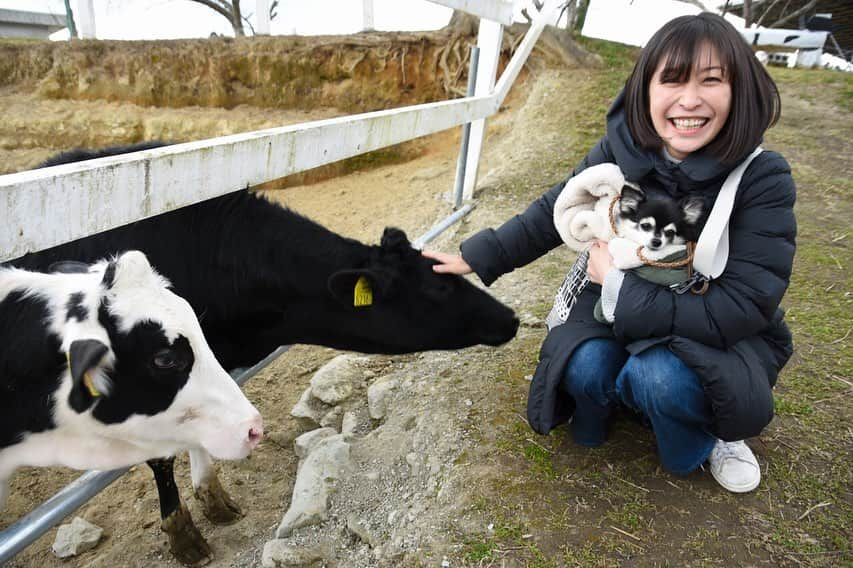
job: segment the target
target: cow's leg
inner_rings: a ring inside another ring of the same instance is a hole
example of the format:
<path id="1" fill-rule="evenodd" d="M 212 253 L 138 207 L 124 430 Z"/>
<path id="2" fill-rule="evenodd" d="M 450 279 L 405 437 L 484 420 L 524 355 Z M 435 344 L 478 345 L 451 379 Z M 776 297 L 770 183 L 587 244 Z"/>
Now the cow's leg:
<path id="1" fill-rule="evenodd" d="M 158 459 L 153 459 L 146 462 L 153 472 L 157 487 L 160 502 L 161 522 L 161 529 L 168 535 L 171 552 L 179 562 L 190 565 L 199 563 L 212 558 L 212 552 L 208 544 L 196 527 L 186 506 L 181 500 L 174 476 L 174 457 Z"/>
<path id="2" fill-rule="evenodd" d="M 201 503 L 204 514 L 212 522 L 218 524 L 230 524 L 242 518 L 243 514 L 241 508 L 223 489 L 218 479 L 212 458 L 204 449 L 189 449 L 192 482 L 196 496 Z"/>

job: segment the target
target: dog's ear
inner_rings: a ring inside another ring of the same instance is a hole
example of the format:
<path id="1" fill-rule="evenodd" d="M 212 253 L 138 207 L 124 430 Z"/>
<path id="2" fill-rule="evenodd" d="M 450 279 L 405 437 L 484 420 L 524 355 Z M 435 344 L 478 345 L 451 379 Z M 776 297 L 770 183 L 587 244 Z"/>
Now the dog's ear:
<path id="1" fill-rule="evenodd" d="M 696 224 L 702 216 L 704 209 L 704 200 L 698 196 L 689 196 L 682 199 L 679 204 L 683 213 L 685 223 L 692 225 Z"/>
<path id="2" fill-rule="evenodd" d="M 641 203 L 646 200 L 645 194 L 639 189 L 625 184 L 622 188 L 620 197 L 619 206 L 620 213 L 626 216 L 636 213 Z"/>

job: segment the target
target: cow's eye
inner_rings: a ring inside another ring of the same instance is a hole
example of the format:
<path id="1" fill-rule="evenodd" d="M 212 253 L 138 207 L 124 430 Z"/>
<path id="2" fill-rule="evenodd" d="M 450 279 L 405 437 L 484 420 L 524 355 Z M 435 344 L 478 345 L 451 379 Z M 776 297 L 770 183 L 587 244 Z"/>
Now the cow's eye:
<path id="1" fill-rule="evenodd" d="M 164 349 L 159 351 L 153 356 L 152 361 L 154 366 L 159 369 L 171 369 L 179 367 L 180 362 L 173 351 L 168 349 Z"/>

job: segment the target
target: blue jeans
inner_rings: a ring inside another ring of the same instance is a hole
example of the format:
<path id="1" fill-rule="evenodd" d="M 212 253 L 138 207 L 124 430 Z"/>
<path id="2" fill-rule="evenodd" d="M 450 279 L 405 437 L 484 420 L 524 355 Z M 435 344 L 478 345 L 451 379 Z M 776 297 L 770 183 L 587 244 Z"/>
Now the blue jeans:
<path id="1" fill-rule="evenodd" d="M 610 339 L 592 339 L 580 344 L 571 357 L 559 388 L 574 398 L 576 407 L 572 422 L 573 436 L 577 443 L 589 447 L 600 446 L 607 438 L 608 420 L 612 410 L 619 402 L 639 412 L 650 421 L 655 435 L 661 462 L 666 469 L 675 474 L 684 475 L 698 468 L 707 458 L 717 439 L 706 430 L 711 421 L 711 410 L 697 375 L 664 345 L 655 346 L 632 356 L 617 341 Z"/>

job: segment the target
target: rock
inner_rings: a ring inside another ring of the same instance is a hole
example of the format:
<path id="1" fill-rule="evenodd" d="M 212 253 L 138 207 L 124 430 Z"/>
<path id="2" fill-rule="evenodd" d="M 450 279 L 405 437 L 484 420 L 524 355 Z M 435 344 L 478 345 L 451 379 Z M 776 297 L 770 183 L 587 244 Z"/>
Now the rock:
<path id="1" fill-rule="evenodd" d="M 359 425 L 358 415 L 354 412 L 350 411 L 344 413 L 341 423 L 341 433 L 345 436 L 349 437 L 354 435 Z"/>
<path id="2" fill-rule="evenodd" d="M 328 405 L 317 399 L 312 394 L 312 388 L 308 387 L 303 393 L 300 399 L 291 411 L 291 415 L 298 418 L 307 418 L 319 425 L 323 417 L 328 413 L 329 409 Z"/>
<path id="3" fill-rule="evenodd" d="M 329 427 L 325 427 L 306 432 L 298 437 L 294 440 L 294 451 L 297 457 L 304 458 L 309 455 L 313 448 L 321 441 L 337 434 L 335 429 Z"/>
<path id="4" fill-rule="evenodd" d="M 347 516 L 347 529 L 362 541 L 367 544 L 372 548 L 376 546 L 377 538 L 372 533 L 367 522 L 353 513 Z"/>
<path id="5" fill-rule="evenodd" d="M 339 433 L 318 442 L 303 461 L 299 465 L 290 507 L 284 515 L 276 533 L 277 539 L 289 536 L 295 529 L 317 523 L 327 518 L 328 497 L 338 479 L 351 468 L 350 446 Z"/>
<path id="6" fill-rule="evenodd" d="M 421 468 L 422 463 L 419 454 L 415 452 L 412 452 L 407 454 L 405 459 L 411 470 L 411 475 L 416 477 L 420 474 Z"/>
<path id="7" fill-rule="evenodd" d="M 265 543 L 262 555 L 262 566 L 265 568 L 275 568 L 285 566 L 304 566 L 316 562 L 327 560 L 331 557 L 330 545 L 323 543 L 315 546 L 293 545 L 284 540 L 277 539 Z"/>
<path id="8" fill-rule="evenodd" d="M 93 548 L 97 545 L 101 538 L 103 533 L 103 529 L 79 517 L 74 517 L 70 524 L 64 524 L 59 527 L 52 549 L 59 558 L 66 558 L 80 554 Z"/>
<path id="9" fill-rule="evenodd" d="M 333 428 L 337 431 L 340 429 L 341 425 L 343 410 L 342 406 L 336 406 L 323 416 L 320 421 L 320 426 Z"/>
<path id="10" fill-rule="evenodd" d="M 396 380 L 385 380 L 374 383 L 370 386 L 367 392 L 369 415 L 374 419 L 380 419 L 384 417 L 388 411 L 387 404 L 388 398 L 397 385 Z"/>
<path id="11" fill-rule="evenodd" d="M 324 365 L 315 373 L 310 382 L 312 393 L 315 397 L 330 405 L 336 405 L 350 397 L 354 392 L 356 384 L 360 384 L 363 379 L 363 373 L 359 364 L 365 359 L 348 354 L 344 354 L 336 357 Z"/>

